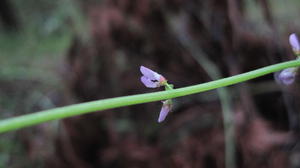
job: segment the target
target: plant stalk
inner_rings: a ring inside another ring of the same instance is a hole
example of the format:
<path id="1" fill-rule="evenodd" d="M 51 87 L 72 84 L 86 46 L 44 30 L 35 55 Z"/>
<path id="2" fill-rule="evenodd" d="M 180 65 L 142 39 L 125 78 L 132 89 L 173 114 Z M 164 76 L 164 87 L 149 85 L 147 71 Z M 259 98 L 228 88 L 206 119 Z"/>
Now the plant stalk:
<path id="1" fill-rule="evenodd" d="M 300 59 L 291 61 L 280 63 L 255 70 L 237 75 L 213 81 L 205 83 L 171 90 L 165 91 L 161 91 L 150 93 L 127 96 L 112 98 L 105 99 L 83 103 L 62 107 L 46 110 L 29 114 L 14 117 L 6 119 L 0 120 L 0 133 L 11 131 L 26 127 L 31 126 L 53 120 L 61 119 L 97 111 L 99 111 L 132 105 L 152 102 L 174 98 L 198 93 L 227 86 L 235 84 L 259 77 L 268 74 L 288 68 L 300 66 Z"/>

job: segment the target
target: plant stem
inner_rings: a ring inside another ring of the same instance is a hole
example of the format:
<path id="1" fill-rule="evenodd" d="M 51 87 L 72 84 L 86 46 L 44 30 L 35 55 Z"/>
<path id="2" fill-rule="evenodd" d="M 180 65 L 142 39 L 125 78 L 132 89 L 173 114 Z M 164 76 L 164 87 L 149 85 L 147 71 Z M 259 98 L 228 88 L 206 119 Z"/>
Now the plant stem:
<path id="1" fill-rule="evenodd" d="M 269 66 L 241 74 L 205 83 L 181 88 L 165 91 L 127 96 L 106 99 L 94 101 L 83 103 L 62 107 L 52 109 L 24 115 L 2 120 L 0 122 L 0 133 L 11 131 L 45 122 L 79 115 L 91 112 L 100 111 L 115 108 L 132 105 L 151 102 L 169 99 L 193 94 L 202 92 L 214 89 L 231 85 L 242 82 L 265 75 L 274 72 L 284 69 L 292 67 L 300 66 L 300 60 L 294 60 Z"/>

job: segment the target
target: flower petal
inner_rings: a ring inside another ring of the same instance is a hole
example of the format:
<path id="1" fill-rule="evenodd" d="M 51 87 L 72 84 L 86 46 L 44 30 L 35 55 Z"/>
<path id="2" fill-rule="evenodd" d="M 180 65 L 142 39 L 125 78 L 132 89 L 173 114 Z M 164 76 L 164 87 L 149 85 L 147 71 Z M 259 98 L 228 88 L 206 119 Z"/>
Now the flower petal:
<path id="1" fill-rule="evenodd" d="M 157 88 L 158 86 L 157 82 L 154 82 L 147 78 L 148 77 L 142 76 L 141 79 L 141 81 L 146 87 L 151 88 Z"/>
<path id="2" fill-rule="evenodd" d="M 159 123 L 163 121 L 164 121 L 170 110 L 169 106 L 167 106 L 164 104 L 161 109 L 158 120 Z"/>
<path id="3" fill-rule="evenodd" d="M 296 34 L 294 33 L 290 35 L 289 38 L 290 45 L 291 45 L 295 53 L 296 52 L 300 52 L 300 45 Z"/>
<path id="4" fill-rule="evenodd" d="M 151 80 L 156 80 L 158 81 L 160 79 L 161 75 L 155 72 L 150 69 L 143 66 L 140 66 L 140 70 L 143 75 Z"/>
<path id="5" fill-rule="evenodd" d="M 158 120 L 159 123 L 165 120 L 166 117 L 171 110 L 172 106 L 172 100 L 170 99 L 167 100 L 162 102 L 163 104 L 163 105 L 160 112 Z"/>

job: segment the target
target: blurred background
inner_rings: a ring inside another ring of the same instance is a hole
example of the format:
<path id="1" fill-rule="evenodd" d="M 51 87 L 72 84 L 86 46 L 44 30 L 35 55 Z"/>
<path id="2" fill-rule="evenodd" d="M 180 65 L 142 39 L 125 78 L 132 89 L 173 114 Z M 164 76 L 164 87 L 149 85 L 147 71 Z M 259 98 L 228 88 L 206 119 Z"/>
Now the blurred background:
<path id="1" fill-rule="evenodd" d="M 0 115 L 1 119 L 66 105 L 112 97 L 150 92 L 161 90 L 145 88 L 140 81 L 139 65 L 144 65 L 162 74 L 177 88 L 234 75 L 279 62 L 295 59 L 288 41 L 289 34 L 299 32 L 300 1 L 296 0 L 283 1 L 278 0 L 117 0 L 0 0 Z M 157 168 L 163 167 L 184 168 L 220 168 L 224 167 L 263 168 L 299 168 L 300 164 L 299 89 L 299 80 L 289 86 L 277 85 L 272 74 L 248 82 L 221 89 L 175 99 L 173 111 L 162 124 L 158 124 L 157 119 L 161 106 L 160 102 L 132 106 L 88 114 L 59 121 L 54 121 L 0 135 L 0 167 L 19 168 L 27 167 L 84 168 L 104 167 Z"/>

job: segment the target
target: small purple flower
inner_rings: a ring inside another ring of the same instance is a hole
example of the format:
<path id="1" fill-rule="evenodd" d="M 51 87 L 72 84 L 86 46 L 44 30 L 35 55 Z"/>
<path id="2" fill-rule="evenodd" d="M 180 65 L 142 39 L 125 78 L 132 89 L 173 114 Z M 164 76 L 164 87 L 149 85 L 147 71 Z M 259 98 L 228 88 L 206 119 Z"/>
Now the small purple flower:
<path id="1" fill-rule="evenodd" d="M 288 69 L 283 69 L 285 70 L 281 71 L 277 78 L 277 82 L 278 81 L 283 84 L 288 85 L 292 84 L 295 81 L 297 68 L 286 68 Z"/>
<path id="2" fill-rule="evenodd" d="M 300 54 L 300 45 L 296 34 L 294 33 L 290 35 L 289 38 L 290 45 L 292 46 L 293 50 L 296 55 Z"/>
<path id="3" fill-rule="evenodd" d="M 167 81 L 166 80 L 164 77 L 156 72 L 155 72 L 150 69 L 143 66 L 142 67 L 141 65 L 140 70 L 143 75 L 141 78 L 141 81 L 146 87 L 151 88 L 155 88 L 165 85 Z"/>
<path id="4" fill-rule="evenodd" d="M 160 112 L 158 120 L 159 124 L 160 123 L 165 120 L 166 117 L 171 110 L 172 106 L 172 101 L 170 98 L 169 100 L 163 101 L 163 105 Z"/>
<path id="5" fill-rule="evenodd" d="M 143 75 L 141 78 L 141 81 L 146 87 L 151 88 L 156 88 L 164 85 L 166 90 L 171 90 L 173 89 L 173 85 L 169 85 L 164 77 L 156 72 L 155 72 L 150 69 L 143 66 L 142 67 L 141 65 L 140 70 Z M 165 101 L 162 101 L 163 105 L 160 112 L 158 120 L 159 123 L 165 120 L 166 117 L 171 110 L 172 106 L 172 101 L 173 100 L 169 99 Z"/>

